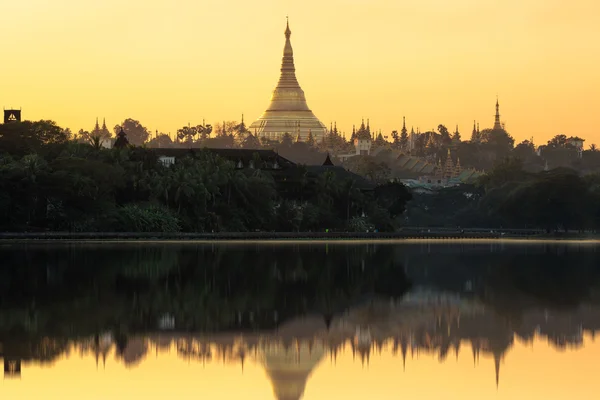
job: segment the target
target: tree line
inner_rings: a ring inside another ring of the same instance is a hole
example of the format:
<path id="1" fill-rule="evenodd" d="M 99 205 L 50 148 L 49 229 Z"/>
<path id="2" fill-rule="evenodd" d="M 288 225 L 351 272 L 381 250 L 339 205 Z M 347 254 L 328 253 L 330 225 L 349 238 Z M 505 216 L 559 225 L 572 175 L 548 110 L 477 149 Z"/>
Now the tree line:
<path id="1" fill-rule="evenodd" d="M 526 171 L 523 161 L 517 158 L 506 158 L 475 183 L 445 188 L 432 194 L 414 193 L 414 199 L 409 204 L 405 219 L 406 225 L 425 226 L 544 229 L 549 232 L 568 230 L 600 230 L 600 174 L 589 174 L 583 175 L 574 169 L 562 167 L 547 171 L 533 172 Z"/>
<path id="2" fill-rule="evenodd" d="M 25 122 L 0 125 L 0 229 L 7 231 L 105 231 L 188 232 L 251 231 L 257 230 L 282 231 L 363 230 L 369 229 L 393 230 L 410 195 L 404 186 L 398 183 L 386 183 L 369 192 L 358 190 L 352 180 L 338 177 L 333 170 L 314 176 L 301 166 L 294 169 L 290 180 L 279 179 L 270 171 L 262 169 L 237 169 L 234 163 L 208 151 L 200 151 L 167 167 L 159 162 L 155 151 L 149 147 L 105 148 L 96 142 L 82 142 L 71 137 L 68 132 L 51 121 Z M 284 190 L 291 184 L 296 190 Z"/>

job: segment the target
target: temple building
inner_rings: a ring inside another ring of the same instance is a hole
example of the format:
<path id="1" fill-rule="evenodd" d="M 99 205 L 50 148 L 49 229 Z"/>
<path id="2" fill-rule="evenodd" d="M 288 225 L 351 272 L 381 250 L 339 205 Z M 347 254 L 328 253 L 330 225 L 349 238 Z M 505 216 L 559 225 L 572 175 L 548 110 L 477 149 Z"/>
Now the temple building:
<path id="1" fill-rule="evenodd" d="M 370 127 L 368 121 L 366 128 L 363 120 L 360 127 L 355 133 L 353 129 L 354 144 L 356 151 L 356 155 L 369 155 L 371 150 L 372 142 Z"/>
<path id="2" fill-rule="evenodd" d="M 307 141 L 309 133 L 316 142 L 322 141 L 326 131 L 326 127 L 313 113 L 309 108 L 306 101 L 304 92 L 301 88 L 296 78 L 292 46 L 290 40 L 291 32 L 288 21 L 285 32 L 286 40 L 282 62 L 280 79 L 273 93 L 269 107 L 249 128 L 257 137 L 273 140 L 278 140 L 286 133 L 302 141 Z"/>

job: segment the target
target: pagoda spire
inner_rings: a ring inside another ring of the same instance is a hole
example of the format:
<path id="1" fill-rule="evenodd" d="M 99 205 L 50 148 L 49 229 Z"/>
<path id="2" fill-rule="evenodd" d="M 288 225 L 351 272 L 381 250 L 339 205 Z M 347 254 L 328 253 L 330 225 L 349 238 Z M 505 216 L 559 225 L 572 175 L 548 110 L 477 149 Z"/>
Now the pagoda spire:
<path id="1" fill-rule="evenodd" d="M 494 125 L 494 130 L 501 130 L 503 129 L 500 121 L 499 104 L 498 97 L 497 95 L 496 110 Z"/>
<path id="2" fill-rule="evenodd" d="M 299 84 L 295 75 L 295 67 L 294 62 L 293 51 L 290 39 L 291 35 L 291 31 L 289 25 L 289 18 L 286 17 L 286 29 L 284 33 L 286 39 L 282 61 L 281 70 L 281 74 L 279 82 L 277 86 L 279 88 L 293 88 L 298 89 L 300 88 Z"/>
<path id="3" fill-rule="evenodd" d="M 462 168 L 460 164 L 460 160 L 461 159 L 457 158 L 457 162 L 455 166 L 455 177 L 458 177 L 462 172 Z"/>

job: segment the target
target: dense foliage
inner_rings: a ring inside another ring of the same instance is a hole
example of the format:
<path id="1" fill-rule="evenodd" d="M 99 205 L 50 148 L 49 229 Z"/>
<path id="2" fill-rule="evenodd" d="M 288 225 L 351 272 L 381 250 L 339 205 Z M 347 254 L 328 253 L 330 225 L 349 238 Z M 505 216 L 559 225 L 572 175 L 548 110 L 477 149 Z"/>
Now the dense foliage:
<path id="1" fill-rule="evenodd" d="M 129 147 L 122 149 L 106 149 L 101 146 L 69 140 L 66 134 L 52 122 L 40 121 L 0 125 L 0 230 L 13 231 L 53 230 L 57 231 L 192 232 L 242 231 L 307 231 L 371 229 L 392 230 L 410 195 L 402 184 L 388 184 L 380 190 L 366 192 L 358 190 L 351 179 L 338 177 L 333 170 L 312 177 L 301 167 L 295 168 L 289 179 L 276 179 L 270 171 L 258 169 L 237 169 L 234 163 L 206 150 L 178 160 L 172 167 L 158 162 L 156 151 L 143 147 Z M 394 193 L 394 199 L 389 199 L 389 193 Z"/>
<path id="2" fill-rule="evenodd" d="M 405 223 L 409 225 L 422 226 L 436 226 L 461 227 L 544 229 L 548 231 L 596 229 L 600 229 L 600 176 L 592 174 L 583 176 L 571 169 L 562 168 L 534 173 L 524 171 L 522 162 L 517 159 L 506 159 L 474 184 L 451 187 L 440 190 L 433 194 L 415 194 L 413 201 L 409 204 Z"/>

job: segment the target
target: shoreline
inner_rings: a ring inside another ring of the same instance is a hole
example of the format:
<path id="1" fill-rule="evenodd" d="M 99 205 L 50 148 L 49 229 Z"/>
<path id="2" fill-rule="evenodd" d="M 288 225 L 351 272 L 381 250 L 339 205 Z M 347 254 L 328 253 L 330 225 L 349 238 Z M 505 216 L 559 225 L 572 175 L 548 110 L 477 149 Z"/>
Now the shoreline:
<path id="1" fill-rule="evenodd" d="M 128 232 L 124 233 L 106 232 L 75 233 L 63 232 L 28 233 L 18 233 L 0 232 L 0 243 L 46 243 L 69 242 L 104 243 L 133 242 L 137 243 L 174 242 L 216 243 L 220 242 L 231 243 L 263 242 L 274 243 L 304 243 L 323 242 L 327 243 L 360 241 L 381 242 L 406 242 L 433 241 L 437 242 L 454 241 L 510 242 L 522 241 L 530 243 L 537 242 L 581 242 L 600 243 L 600 234 L 532 234 L 505 232 L 467 232 L 449 231 L 419 232 L 399 232 L 246 232 L 210 233 L 142 233 Z"/>

